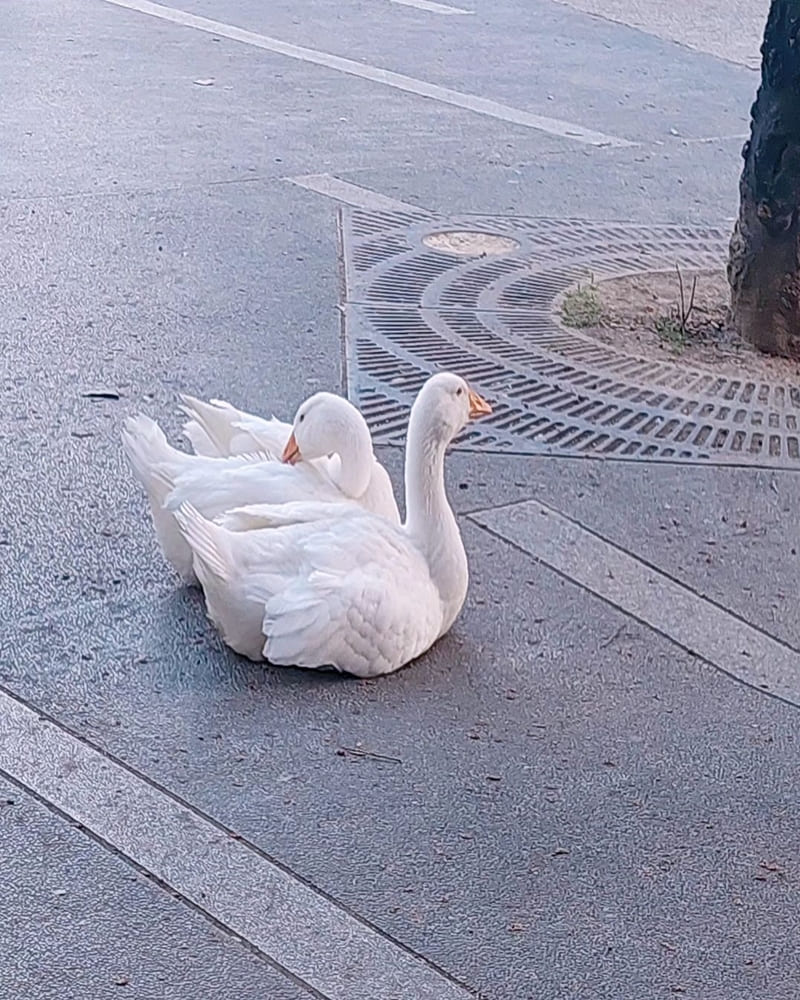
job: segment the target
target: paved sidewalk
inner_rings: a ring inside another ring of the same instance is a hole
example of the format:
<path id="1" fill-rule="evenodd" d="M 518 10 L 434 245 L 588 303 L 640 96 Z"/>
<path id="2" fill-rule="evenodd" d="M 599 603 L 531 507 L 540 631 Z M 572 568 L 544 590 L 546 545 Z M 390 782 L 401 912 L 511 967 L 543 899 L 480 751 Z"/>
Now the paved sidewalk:
<path id="1" fill-rule="evenodd" d="M 180 589 L 158 554 L 142 498 L 121 457 L 119 425 L 127 413 L 149 412 L 177 439 L 176 392 L 185 390 L 284 415 L 322 386 L 389 400 L 385 425 L 373 414 L 380 455 L 400 489 L 402 452 L 391 443 L 406 377 L 425 368 L 428 348 L 481 354 L 469 374 L 495 400 L 526 392 L 495 364 L 505 337 L 520 337 L 507 365 L 537 365 L 540 380 L 566 378 L 545 322 L 515 290 L 513 267 L 473 275 L 432 261 L 421 248 L 431 227 L 484 223 L 526 234 L 525 254 L 560 220 L 626 221 L 664 237 L 666 223 L 686 234 L 726 233 L 737 206 L 738 155 L 756 82 L 744 53 L 754 36 L 740 14 L 720 10 L 695 51 L 648 7 L 603 5 L 603 19 L 550 0 L 459 1 L 457 13 L 387 0 L 176 1 L 166 11 L 140 0 L 4 0 L 0 52 L 7 74 L 7 132 L 0 172 L 0 375 L 0 605 L 5 613 L 0 650 L 0 951 L 10 957 L 0 994 L 22 998 L 326 998 L 330 1000 L 633 1000 L 680 996 L 700 1000 L 794 999 L 800 977 L 797 943 L 798 816 L 795 773 L 800 720 L 796 472 L 791 455 L 718 465 L 712 461 L 591 459 L 529 435 L 519 455 L 501 443 L 524 433 L 518 415 L 448 457 L 447 480 L 471 560 L 470 596 L 455 629 L 414 666 L 374 683 L 252 665 L 227 652 L 205 620 L 199 595 Z M 357 253 L 339 238 L 360 217 L 364 242 Z M 551 420 L 558 399 L 524 404 Z M 789 393 L 778 429 L 787 441 L 793 402 Z M 542 251 L 538 279 L 558 263 Z"/>

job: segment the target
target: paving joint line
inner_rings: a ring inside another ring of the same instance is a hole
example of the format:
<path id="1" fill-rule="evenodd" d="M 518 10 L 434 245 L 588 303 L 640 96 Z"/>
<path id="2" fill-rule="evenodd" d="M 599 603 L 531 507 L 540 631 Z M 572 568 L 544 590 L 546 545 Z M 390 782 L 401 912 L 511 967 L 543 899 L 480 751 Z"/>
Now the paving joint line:
<path id="1" fill-rule="evenodd" d="M 703 663 L 744 687 L 759 694 L 773 699 L 795 709 L 800 708 L 796 702 L 785 696 L 768 689 L 756 687 L 736 674 L 714 662 L 683 643 L 673 635 L 654 625 L 610 598 L 595 591 L 585 584 L 575 579 L 568 573 L 551 565 L 541 558 L 533 554 L 522 545 L 492 528 L 474 521 L 475 526 L 484 531 L 492 537 L 547 568 L 565 581 L 598 599 L 626 617 L 665 639 L 691 657 Z M 773 636 L 767 636 L 774 641 L 781 642 Z M 792 652 L 797 652 L 791 647 L 787 647 Z M 754 628 L 747 622 L 742 623 Z"/>
<path id="2" fill-rule="evenodd" d="M 530 498 L 478 509 L 460 514 L 460 516 L 469 518 L 477 526 L 494 534 L 494 530 L 474 519 L 475 515 L 512 509 L 530 503 L 534 503 L 545 509 L 550 513 L 562 518 L 603 543 L 617 550 L 672 583 L 678 586 L 700 600 L 714 607 L 742 624 L 781 646 L 790 652 L 800 656 L 800 649 L 789 642 L 767 631 L 764 627 L 750 621 L 712 597 L 702 594 L 689 584 L 629 549 L 605 536 L 579 519 L 532 495 Z M 547 562 L 527 551 L 528 556 L 549 566 Z M 582 586 L 579 581 L 572 580 Z"/>
<path id="3" fill-rule="evenodd" d="M 434 13 L 446 16 L 459 15 L 474 15 L 474 11 L 435 2 L 432 0 L 389 0 L 395 4 L 415 8 L 425 12 Z"/>
<path id="4" fill-rule="evenodd" d="M 731 469 L 765 473 L 800 474 L 798 466 L 767 464 L 765 460 L 747 462 L 734 459 L 730 460 L 717 458 L 660 458 L 656 463 L 634 456 L 587 454 L 568 454 L 544 451 L 535 453 L 513 449 L 489 452 L 482 448 L 455 445 L 451 450 L 452 454 L 488 455 L 494 459 L 509 457 L 534 461 L 549 460 L 562 462 L 569 461 L 580 462 L 619 463 L 625 466 L 667 468 Z M 395 441 L 377 441 L 375 447 L 403 447 Z"/>
<path id="5" fill-rule="evenodd" d="M 64 822 L 69 827 L 79 832 L 108 853 L 122 862 L 177 902 L 185 906 L 220 931 L 227 937 L 236 942 L 317 1000 L 330 1000 L 327 996 L 283 966 L 267 953 L 164 880 L 137 862 L 111 842 L 77 820 L 54 803 L 11 773 L 0 767 L 0 777 Z M 98 749 L 90 744 L 92 749 Z M 68 730 L 69 735 L 74 735 Z"/>
<path id="6" fill-rule="evenodd" d="M 629 147 L 639 144 L 622 137 L 604 134 L 577 123 L 559 119 L 518 108 L 474 94 L 467 93 L 391 70 L 327 52 L 299 45 L 277 38 L 147 0 L 101 0 L 106 3 L 181 26 L 249 45 L 279 55 L 380 84 L 401 92 L 523 127 L 594 147 L 608 146 Z"/>
<path id="7" fill-rule="evenodd" d="M 509 522 L 507 528 L 493 516 L 497 511 L 470 517 L 471 522 L 494 538 L 554 572 L 560 578 L 590 594 L 664 638 L 682 650 L 753 691 L 796 708 L 800 707 L 797 677 L 798 651 L 792 644 L 766 631 L 710 598 L 702 597 L 692 588 L 604 538 L 580 522 L 539 501 L 529 500 L 507 505 L 506 510 L 524 506 L 536 508 L 531 517 Z M 607 558 L 614 571 L 605 575 L 599 570 Z M 580 556 L 582 540 L 588 551 Z"/>
<path id="8" fill-rule="evenodd" d="M 311 192 L 352 207 L 369 211 L 396 213 L 411 215 L 436 216 L 429 209 L 385 195 L 372 189 L 344 180 L 329 172 L 315 174 L 287 176 L 283 178 L 287 182 Z"/>
<path id="9" fill-rule="evenodd" d="M 414 960 L 420 962 L 454 986 L 475 995 L 475 989 L 421 953 L 417 951 L 354 910 L 241 834 L 143 772 L 60 721 L 49 712 L 38 707 L 29 699 L 16 693 L 5 684 L 0 682 L 0 694 L 30 712 L 65 736 L 98 755 L 173 803 L 232 839 L 289 878 L 300 883 L 327 903 Z M 124 858 L 135 868 L 142 871 L 157 884 L 164 885 L 169 893 L 185 899 L 183 894 L 110 842 L 70 815 L 26 782 L 0 766 L 0 774 L 58 814 L 64 816 L 71 825 L 87 833 L 97 842 L 108 846 L 112 852 Z M 215 917 L 201 906 L 186 899 L 212 922 L 218 922 Z M 263 953 L 270 963 L 284 971 L 283 966 L 267 953 Z M 289 972 L 309 990 L 316 990 L 313 986 Z M 247 944 L 261 955 L 263 951 L 251 941 Z M 240 938 L 240 934 L 223 924 L 233 937 Z M 316 991 L 319 995 L 327 998 L 326 994 Z"/>

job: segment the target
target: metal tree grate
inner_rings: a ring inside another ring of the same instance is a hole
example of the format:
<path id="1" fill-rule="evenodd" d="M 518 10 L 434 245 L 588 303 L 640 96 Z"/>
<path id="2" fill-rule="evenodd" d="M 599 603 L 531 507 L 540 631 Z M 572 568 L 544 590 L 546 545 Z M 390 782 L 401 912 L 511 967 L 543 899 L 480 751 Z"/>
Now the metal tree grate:
<path id="1" fill-rule="evenodd" d="M 458 447 L 503 453 L 604 455 L 634 459 L 730 462 L 795 467 L 800 460 L 800 385 L 737 378 L 630 354 L 560 325 L 553 316 L 553 299 L 580 279 L 617 277 L 651 271 L 719 268 L 727 257 L 728 229 L 473 216 L 446 219 L 345 208 L 341 225 L 346 289 L 345 318 L 349 394 L 363 410 L 377 440 L 400 444 L 404 439 L 408 411 L 418 389 L 431 372 L 448 368 L 465 376 L 492 401 L 494 414 L 470 426 Z M 467 258 L 427 246 L 425 238 L 448 230 L 487 235 L 513 240 L 513 252 Z"/>

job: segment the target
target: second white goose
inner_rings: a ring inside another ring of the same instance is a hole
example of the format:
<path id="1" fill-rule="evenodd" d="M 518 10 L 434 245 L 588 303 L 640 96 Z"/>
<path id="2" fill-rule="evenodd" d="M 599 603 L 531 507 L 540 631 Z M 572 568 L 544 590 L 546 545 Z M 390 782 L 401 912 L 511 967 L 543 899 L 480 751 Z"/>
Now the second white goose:
<path id="1" fill-rule="evenodd" d="M 211 519 L 232 508 L 261 503 L 277 504 L 301 500 L 331 503 L 352 502 L 395 525 L 401 522 L 389 475 L 374 456 L 370 431 L 361 413 L 345 398 L 321 391 L 300 405 L 282 445 L 281 457 L 258 454 L 219 458 L 188 454 L 171 446 L 157 423 L 142 414 L 126 420 L 122 434 L 124 450 L 134 472 L 147 493 L 154 526 L 163 554 L 187 584 L 197 583 L 191 551 L 177 525 L 173 510 L 186 502 Z"/>

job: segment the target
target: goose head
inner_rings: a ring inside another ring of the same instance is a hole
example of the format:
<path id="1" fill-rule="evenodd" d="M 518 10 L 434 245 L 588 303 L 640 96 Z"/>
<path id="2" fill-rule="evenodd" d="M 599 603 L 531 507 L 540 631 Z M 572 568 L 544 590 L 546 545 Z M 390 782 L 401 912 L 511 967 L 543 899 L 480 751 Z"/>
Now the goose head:
<path id="1" fill-rule="evenodd" d="M 412 409 L 412 421 L 425 427 L 427 438 L 447 445 L 461 432 L 470 420 L 492 413 L 491 406 L 458 375 L 448 372 L 441 372 L 430 377 L 420 391 Z"/>
<path id="2" fill-rule="evenodd" d="M 282 461 L 289 464 L 337 455 L 339 459 L 339 471 L 337 476 L 343 489 L 352 497 L 360 496 L 368 486 L 374 462 L 371 434 L 362 414 L 346 398 L 327 392 L 318 392 L 303 402 L 298 409 L 293 422 L 292 431 L 282 454 Z"/>

